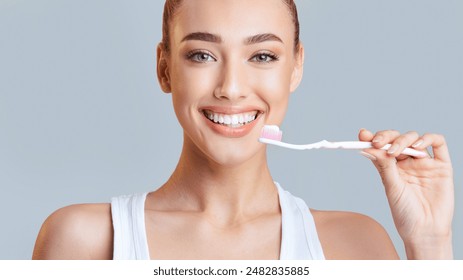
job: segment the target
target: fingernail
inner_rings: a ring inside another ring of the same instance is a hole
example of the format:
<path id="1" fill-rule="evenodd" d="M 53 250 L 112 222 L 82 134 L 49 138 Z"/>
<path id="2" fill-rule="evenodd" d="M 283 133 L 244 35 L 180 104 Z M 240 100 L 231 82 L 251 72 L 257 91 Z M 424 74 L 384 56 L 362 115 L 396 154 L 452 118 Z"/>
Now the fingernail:
<path id="1" fill-rule="evenodd" d="M 421 154 L 419 155 L 414 157 L 421 159 L 425 158 L 429 158 L 431 156 L 427 154 Z"/>
<path id="2" fill-rule="evenodd" d="M 382 141 L 383 139 L 383 137 L 382 136 L 379 136 L 375 137 L 372 141 L 373 143 L 377 143 Z"/>
<path id="3" fill-rule="evenodd" d="M 420 140 L 413 144 L 412 146 L 413 148 L 417 148 L 418 147 L 424 143 L 424 141 L 420 139 Z"/>
<path id="4" fill-rule="evenodd" d="M 376 157 L 368 153 L 361 151 L 360 154 L 369 159 L 373 161 L 376 161 L 377 159 Z"/>
<path id="5" fill-rule="evenodd" d="M 392 154 L 397 151 L 398 147 L 399 146 L 395 144 L 393 145 L 389 148 L 387 152 L 388 154 Z"/>

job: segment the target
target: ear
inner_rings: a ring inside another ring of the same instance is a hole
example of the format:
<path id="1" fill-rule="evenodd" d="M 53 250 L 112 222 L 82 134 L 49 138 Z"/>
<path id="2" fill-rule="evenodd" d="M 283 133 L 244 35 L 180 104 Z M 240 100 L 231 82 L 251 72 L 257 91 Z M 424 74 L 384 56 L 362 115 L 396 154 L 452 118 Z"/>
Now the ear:
<path id="1" fill-rule="evenodd" d="M 304 48 L 302 44 L 300 42 L 298 51 L 295 58 L 295 63 L 291 78 L 290 91 L 290 92 L 294 92 L 296 90 L 300 83 L 302 79 L 303 75 L 304 53 Z"/>
<path id="2" fill-rule="evenodd" d="M 159 83 L 163 92 L 168 93 L 172 92 L 171 91 L 171 83 L 169 70 L 168 65 L 168 56 L 164 47 L 163 43 L 159 43 L 157 47 L 157 75 Z"/>

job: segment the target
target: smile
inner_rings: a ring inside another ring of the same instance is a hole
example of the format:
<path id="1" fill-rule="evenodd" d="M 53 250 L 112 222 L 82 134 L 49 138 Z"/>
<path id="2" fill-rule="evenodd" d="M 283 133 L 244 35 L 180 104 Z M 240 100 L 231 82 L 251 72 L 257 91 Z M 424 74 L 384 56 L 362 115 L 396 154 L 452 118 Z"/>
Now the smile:
<path id="1" fill-rule="evenodd" d="M 237 128 L 245 125 L 254 121 L 257 117 L 259 112 L 257 111 L 252 111 L 243 113 L 235 114 L 227 114 L 217 113 L 210 110 L 203 110 L 203 115 L 213 123 L 233 128 Z"/>

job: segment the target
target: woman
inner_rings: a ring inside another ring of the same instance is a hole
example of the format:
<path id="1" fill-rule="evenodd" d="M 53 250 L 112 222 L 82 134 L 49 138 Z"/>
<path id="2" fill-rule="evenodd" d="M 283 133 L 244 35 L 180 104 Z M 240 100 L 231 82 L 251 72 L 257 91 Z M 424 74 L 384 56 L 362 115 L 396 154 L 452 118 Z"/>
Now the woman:
<path id="1" fill-rule="evenodd" d="M 172 94 L 174 110 L 184 132 L 183 148 L 177 167 L 167 182 L 155 191 L 145 194 L 115 198 L 111 204 L 72 205 L 58 210 L 46 220 L 38 236 L 33 259 L 101 259 L 124 258 L 178 259 L 290 259 L 306 258 L 323 259 L 397 259 L 397 254 L 385 230 L 371 218 L 356 213 L 309 210 L 303 201 L 284 191 L 272 178 L 266 162 L 266 146 L 256 141 L 264 124 L 279 124 L 283 121 L 290 93 L 298 87 L 303 73 L 304 48 L 299 41 L 299 29 L 296 8 L 292 0 L 227 0 L 219 1 L 197 0 L 181 1 L 167 0 L 164 13 L 163 39 L 157 50 L 157 72 L 162 91 Z M 361 129 L 359 136 L 360 141 L 372 141 L 376 148 L 392 143 L 390 150 L 368 149 L 362 153 L 372 161 L 380 173 L 395 223 L 404 244 L 409 259 L 452 259 L 453 174 L 446 143 L 442 136 L 433 134 L 419 136 L 415 131 L 404 134 L 391 130 L 374 133 Z M 421 151 L 431 146 L 435 157 L 415 158 L 400 155 L 401 151 L 410 146 Z"/>

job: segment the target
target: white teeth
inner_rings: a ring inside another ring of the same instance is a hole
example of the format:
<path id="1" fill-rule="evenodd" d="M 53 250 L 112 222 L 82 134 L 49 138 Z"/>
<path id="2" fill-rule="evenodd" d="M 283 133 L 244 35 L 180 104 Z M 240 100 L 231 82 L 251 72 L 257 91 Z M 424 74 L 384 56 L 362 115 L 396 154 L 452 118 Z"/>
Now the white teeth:
<path id="1" fill-rule="evenodd" d="M 237 125 L 238 123 L 239 117 L 237 115 L 233 115 L 231 119 L 231 123 L 234 125 Z"/>
<path id="2" fill-rule="evenodd" d="M 224 118 L 224 124 L 229 125 L 231 124 L 231 117 L 227 115 L 225 115 Z"/>
<path id="3" fill-rule="evenodd" d="M 229 115 L 216 113 L 212 111 L 207 110 L 203 111 L 203 112 L 206 117 L 213 122 L 221 124 L 232 127 L 239 127 L 255 120 L 257 116 L 258 112 L 256 111 L 249 112 L 238 114 Z"/>

